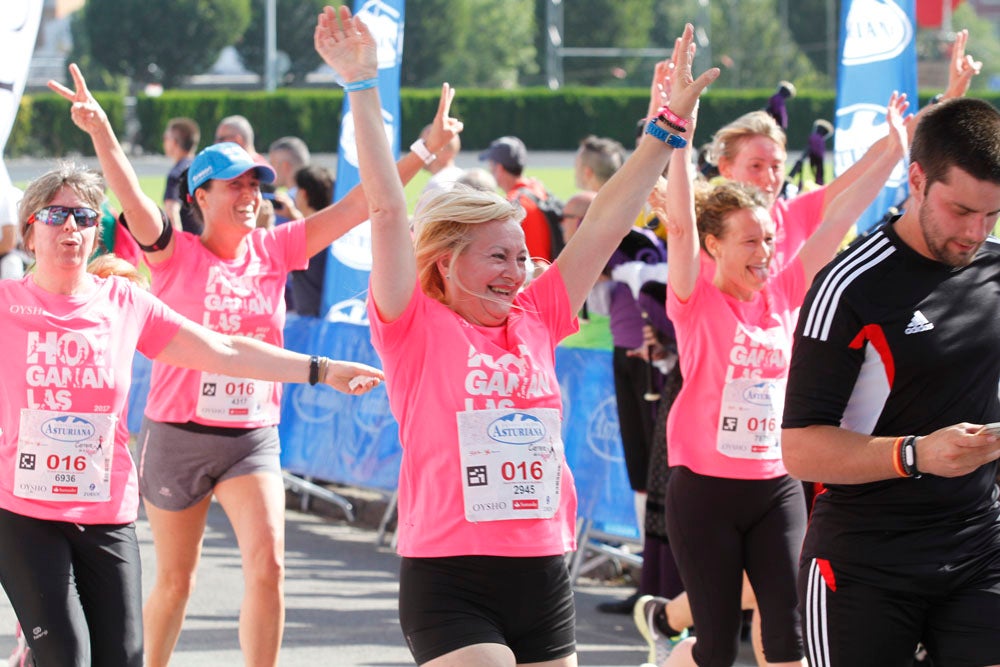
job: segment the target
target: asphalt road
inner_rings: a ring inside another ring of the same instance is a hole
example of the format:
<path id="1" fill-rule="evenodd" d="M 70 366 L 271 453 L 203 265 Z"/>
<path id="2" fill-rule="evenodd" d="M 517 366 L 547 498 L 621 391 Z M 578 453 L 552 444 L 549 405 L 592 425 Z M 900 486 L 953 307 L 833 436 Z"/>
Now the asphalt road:
<path id="1" fill-rule="evenodd" d="M 343 667 L 393 667 L 413 664 L 399 629 L 396 610 L 398 557 L 387 547 L 376 545 L 374 529 L 295 510 L 287 511 L 286 586 L 287 619 L 280 664 L 287 667 L 322 664 Z M 242 662 L 237 636 L 238 608 L 242 592 L 239 554 L 233 533 L 219 505 L 214 503 L 210 512 L 198 582 L 172 665 L 187 667 L 241 666 Z M 604 667 L 641 664 L 645 658 L 645 645 L 629 617 L 598 614 L 596 604 L 611 597 L 624 598 L 631 592 L 627 587 L 607 585 L 595 580 L 582 579 L 576 590 L 579 664 Z M 0 665 L 14 646 L 15 617 L 5 596 L 0 596 Z M 141 518 L 137 525 L 144 568 L 144 590 L 150 590 L 155 561 L 148 524 Z M 754 665 L 748 645 L 743 645 L 739 667 Z"/>

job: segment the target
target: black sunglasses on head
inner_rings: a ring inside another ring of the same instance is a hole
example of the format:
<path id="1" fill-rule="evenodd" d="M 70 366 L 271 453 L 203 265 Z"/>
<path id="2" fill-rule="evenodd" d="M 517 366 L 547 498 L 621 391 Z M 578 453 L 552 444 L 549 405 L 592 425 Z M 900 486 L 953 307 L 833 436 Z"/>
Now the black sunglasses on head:
<path id="1" fill-rule="evenodd" d="M 65 223 L 71 213 L 78 227 L 85 228 L 95 226 L 100 220 L 100 212 L 88 207 L 71 207 L 52 205 L 40 209 L 28 218 L 28 224 L 39 222 L 47 225 L 60 226 Z"/>

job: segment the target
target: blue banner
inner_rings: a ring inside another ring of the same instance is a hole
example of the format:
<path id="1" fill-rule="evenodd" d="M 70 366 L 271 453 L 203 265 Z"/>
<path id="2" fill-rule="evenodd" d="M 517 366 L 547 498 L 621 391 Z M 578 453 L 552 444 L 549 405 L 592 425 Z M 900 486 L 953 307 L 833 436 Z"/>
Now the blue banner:
<path id="1" fill-rule="evenodd" d="M 364 302 L 371 265 L 371 240 L 369 223 L 365 222 L 334 242 L 330 248 L 327 263 L 321 312 L 333 321 L 367 325 Z M 379 92 L 385 129 L 392 150 L 398 159 L 400 139 L 400 112 L 399 91 L 405 15 L 405 0 L 355 0 L 353 10 L 355 15 L 363 20 L 376 39 L 379 59 Z M 359 182 L 354 126 L 348 95 L 344 95 L 334 199 L 339 200 Z"/>
<path id="2" fill-rule="evenodd" d="M 365 487 L 393 490 L 397 487 L 402 450 L 399 442 L 398 425 L 391 413 L 384 385 L 358 397 L 343 394 L 325 386 L 303 384 L 285 384 L 279 428 L 282 468 L 299 475 Z M 356 361 L 381 368 L 381 362 L 371 345 L 369 329 L 350 324 L 326 322 L 313 318 L 289 318 L 285 331 L 285 347 L 290 350 Z"/>
<path id="3" fill-rule="evenodd" d="M 893 90 L 906 93 L 914 110 L 917 104 L 917 72 L 915 6 L 914 0 L 845 0 L 842 4 L 840 42 L 841 48 L 838 74 L 834 172 L 839 176 L 858 160 L 873 143 L 887 134 L 886 105 Z M 907 175 L 905 164 L 901 161 L 894 170 L 882 192 L 857 222 L 857 232 L 865 232 L 882 219 L 888 209 L 902 202 L 907 194 Z"/>

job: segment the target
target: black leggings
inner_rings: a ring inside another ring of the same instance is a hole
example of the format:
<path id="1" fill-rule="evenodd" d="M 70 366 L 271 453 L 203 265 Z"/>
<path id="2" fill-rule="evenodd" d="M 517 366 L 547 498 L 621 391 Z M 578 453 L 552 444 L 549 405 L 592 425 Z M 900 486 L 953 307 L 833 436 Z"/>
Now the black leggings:
<path id="1" fill-rule="evenodd" d="M 628 356 L 628 348 L 615 347 L 613 353 L 613 371 L 620 430 L 626 467 L 630 485 L 633 491 L 642 492 L 646 491 L 650 453 L 653 435 L 656 404 L 645 400 L 644 395 L 647 391 L 649 364 L 640 358 Z M 656 446 L 664 446 L 664 442 L 658 442 Z M 659 389 L 659 378 L 655 378 Z"/>
<path id="2" fill-rule="evenodd" d="M 796 587 L 798 560 L 806 525 L 806 515 L 801 484 L 787 476 L 766 480 L 725 479 L 700 475 L 685 467 L 674 467 L 668 483 L 666 505 L 668 537 L 689 599 L 698 640 L 694 648 L 694 660 L 699 667 L 731 666 L 736 659 L 743 616 L 741 609 L 742 571 L 746 570 L 755 593 L 761 618 L 764 652 L 768 662 L 788 662 L 802 659 L 803 651 Z"/>
<path id="3" fill-rule="evenodd" d="M 13 607 L 38 667 L 143 667 L 143 647 L 141 576 L 139 550 L 134 524 L 118 525 L 84 525 L 31 518 L 0 509 L 0 581 Z"/>

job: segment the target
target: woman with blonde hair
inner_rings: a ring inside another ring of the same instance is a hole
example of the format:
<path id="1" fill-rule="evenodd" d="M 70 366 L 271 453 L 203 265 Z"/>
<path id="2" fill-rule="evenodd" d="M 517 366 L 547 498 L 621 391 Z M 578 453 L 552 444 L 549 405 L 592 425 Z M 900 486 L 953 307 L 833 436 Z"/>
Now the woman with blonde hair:
<path id="1" fill-rule="evenodd" d="M 576 496 L 561 442 L 561 399 L 554 367 L 556 343 L 577 329 L 575 315 L 614 249 L 627 232 L 679 139 L 661 119 L 651 120 L 648 137 L 596 197 L 581 227 L 550 267 L 529 283 L 522 209 L 494 194 L 458 187 L 423 202 L 418 215 L 416 240 L 411 239 L 403 188 L 391 172 L 391 157 L 382 126 L 377 90 L 369 84 L 378 68 L 375 41 L 365 26 L 341 6 L 338 16 L 328 7 L 315 34 L 323 59 L 349 83 L 359 149 L 359 165 L 372 218 L 373 262 L 369 308 L 373 342 L 386 367 L 391 408 L 399 422 L 403 454 L 399 481 L 400 623 L 416 663 L 436 667 L 463 665 L 569 667 L 576 664 L 573 595 L 563 554 L 574 548 Z M 692 114 L 701 90 L 719 74 L 717 68 L 692 79 L 693 28 L 687 25 L 681 42 L 682 57 L 671 103 L 672 114 L 682 122 Z"/>

